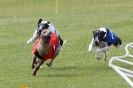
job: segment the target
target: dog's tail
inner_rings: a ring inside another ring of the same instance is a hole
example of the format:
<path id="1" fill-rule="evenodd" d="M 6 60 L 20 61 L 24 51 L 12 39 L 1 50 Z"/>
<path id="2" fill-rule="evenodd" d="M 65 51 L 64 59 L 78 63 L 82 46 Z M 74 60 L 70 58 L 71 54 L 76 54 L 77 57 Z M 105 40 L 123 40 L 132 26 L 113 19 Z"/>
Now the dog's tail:
<path id="1" fill-rule="evenodd" d="M 118 48 L 119 47 L 122 45 L 122 40 L 118 37 L 117 36 L 117 40 L 115 44 L 113 45 Z"/>

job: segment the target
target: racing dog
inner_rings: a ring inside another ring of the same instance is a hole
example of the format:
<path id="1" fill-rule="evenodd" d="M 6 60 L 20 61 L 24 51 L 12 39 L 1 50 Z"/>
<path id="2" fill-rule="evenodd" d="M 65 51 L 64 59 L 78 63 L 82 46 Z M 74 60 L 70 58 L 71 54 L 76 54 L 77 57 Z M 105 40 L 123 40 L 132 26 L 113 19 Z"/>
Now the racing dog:
<path id="1" fill-rule="evenodd" d="M 98 55 L 99 55 L 99 52 L 104 52 L 104 56 L 105 56 L 104 60 L 106 60 L 107 56 L 106 50 L 107 51 L 109 47 L 109 46 L 113 45 L 118 48 L 119 47 L 121 46 L 122 42 L 120 38 L 113 32 L 112 33 L 111 29 L 107 28 L 103 27 L 105 28 L 100 28 L 94 31 L 93 32 L 93 37 L 91 41 L 91 42 L 88 47 L 88 51 L 91 52 L 93 48 L 94 47 L 98 47 L 98 49 L 96 51 L 96 59 L 100 59 Z"/>
<path id="2" fill-rule="evenodd" d="M 46 64 L 50 67 L 51 66 L 53 61 L 57 55 L 58 55 L 60 50 L 60 46 L 59 42 L 58 35 L 57 35 L 54 33 L 50 32 L 50 30 L 43 30 L 41 33 L 41 34 L 38 39 L 35 43 L 33 48 L 32 51 L 32 56 L 33 54 L 32 59 L 33 59 L 32 66 L 33 71 L 32 74 L 34 76 L 36 76 L 36 74 L 40 67 L 46 60 L 50 59 L 50 63 Z"/>

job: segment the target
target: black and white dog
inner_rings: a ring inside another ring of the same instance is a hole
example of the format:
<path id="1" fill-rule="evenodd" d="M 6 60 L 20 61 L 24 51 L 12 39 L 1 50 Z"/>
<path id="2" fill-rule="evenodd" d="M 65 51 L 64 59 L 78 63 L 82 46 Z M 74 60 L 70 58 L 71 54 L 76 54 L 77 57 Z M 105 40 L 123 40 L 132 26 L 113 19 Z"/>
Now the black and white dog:
<path id="1" fill-rule="evenodd" d="M 118 48 L 119 47 L 120 47 L 122 43 L 121 39 L 117 36 L 116 37 L 115 33 L 112 32 L 111 29 L 103 27 L 104 28 L 100 28 L 94 31 L 93 32 L 93 37 L 91 41 L 91 42 L 88 47 L 88 51 L 91 52 L 93 48 L 94 47 L 98 47 L 98 49 L 96 51 L 96 59 L 100 59 L 99 56 L 99 52 L 104 52 L 104 57 L 105 55 L 104 60 L 108 59 L 107 58 L 107 54 L 106 51 L 108 50 L 109 46 L 113 45 Z"/>

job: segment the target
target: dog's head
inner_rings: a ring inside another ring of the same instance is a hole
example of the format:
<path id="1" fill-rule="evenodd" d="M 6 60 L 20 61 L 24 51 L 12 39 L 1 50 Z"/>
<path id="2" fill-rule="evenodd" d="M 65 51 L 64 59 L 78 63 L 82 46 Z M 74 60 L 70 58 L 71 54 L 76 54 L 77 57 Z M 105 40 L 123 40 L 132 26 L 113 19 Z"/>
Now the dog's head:
<path id="1" fill-rule="evenodd" d="M 95 31 L 93 31 L 93 36 L 95 45 L 98 46 L 100 45 L 98 44 L 102 41 L 104 41 L 105 32 L 97 30 Z"/>
<path id="2" fill-rule="evenodd" d="M 42 21 L 42 18 L 38 20 L 37 27 L 39 33 L 44 30 L 48 28 L 50 24 L 50 22 L 46 21 Z"/>
<path id="3" fill-rule="evenodd" d="M 51 34 L 50 30 L 43 30 L 41 33 L 42 40 L 45 42 L 49 42 L 51 38 Z"/>

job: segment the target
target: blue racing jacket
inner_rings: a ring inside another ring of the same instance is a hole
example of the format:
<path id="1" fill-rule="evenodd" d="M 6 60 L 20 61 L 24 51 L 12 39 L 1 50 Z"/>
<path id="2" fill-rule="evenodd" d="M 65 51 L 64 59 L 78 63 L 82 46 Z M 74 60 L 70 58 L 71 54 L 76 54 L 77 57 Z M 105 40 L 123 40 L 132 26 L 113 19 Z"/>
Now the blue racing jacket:
<path id="1" fill-rule="evenodd" d="M 109 30 L 107 33 L 106 37 L 105 38 L 105 42 L 107 42 L 108 46 L 113 45 L 111 44 L 116 44 L 117 42 L 117 36 L 116 36 L 114 32 L 113 34 L 113 32 Z"/>

